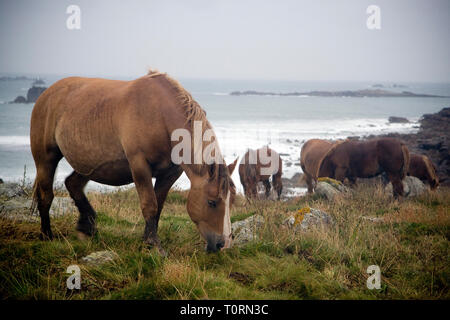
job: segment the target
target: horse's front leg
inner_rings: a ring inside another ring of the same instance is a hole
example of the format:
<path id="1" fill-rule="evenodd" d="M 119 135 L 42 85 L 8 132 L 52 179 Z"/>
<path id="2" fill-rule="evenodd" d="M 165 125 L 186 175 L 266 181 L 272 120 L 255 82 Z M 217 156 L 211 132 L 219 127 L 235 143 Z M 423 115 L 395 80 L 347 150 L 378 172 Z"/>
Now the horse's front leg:
<path id="1" fill-rule="evenodd" d="M 143 241 L 153 247 L 157 247 L 162 254 L 165 255 L 165 253 L 161 246 L 159 238 L 157 234 L 158 222 L 159 218 L 158 211 L 158 204 L 152 182 L 152 171 L 148 162 L 143 154 L 137 154 L 128 158 L 135 186 L 139 196 L 142 213 L 146 223 L 144 232 Z"/>

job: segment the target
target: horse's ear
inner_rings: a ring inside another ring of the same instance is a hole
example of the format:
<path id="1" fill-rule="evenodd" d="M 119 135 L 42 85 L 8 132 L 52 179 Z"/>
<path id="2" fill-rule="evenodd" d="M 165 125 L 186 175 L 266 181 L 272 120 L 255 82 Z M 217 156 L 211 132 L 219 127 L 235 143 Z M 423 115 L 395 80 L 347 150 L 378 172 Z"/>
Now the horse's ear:
<path id="1" fill-rule="evenodd" d="M 230 176 L 232 175 L 233 171 L 234 171 L 239 157 L 237 157 L 233 163 L 229 165 L 228 166 L 228 171 Z"/>

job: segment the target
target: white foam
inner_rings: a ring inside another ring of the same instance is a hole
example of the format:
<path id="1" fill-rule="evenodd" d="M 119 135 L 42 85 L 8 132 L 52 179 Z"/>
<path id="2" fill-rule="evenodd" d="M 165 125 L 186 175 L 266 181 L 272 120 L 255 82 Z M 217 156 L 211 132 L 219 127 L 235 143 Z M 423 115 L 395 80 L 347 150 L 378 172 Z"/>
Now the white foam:
<path id="1" fill-rule="evenodd" d="M 30 145 L 30 137 L 28 136 L 0 136 L 0 145 L 19 146 L 23 146 Z"/>

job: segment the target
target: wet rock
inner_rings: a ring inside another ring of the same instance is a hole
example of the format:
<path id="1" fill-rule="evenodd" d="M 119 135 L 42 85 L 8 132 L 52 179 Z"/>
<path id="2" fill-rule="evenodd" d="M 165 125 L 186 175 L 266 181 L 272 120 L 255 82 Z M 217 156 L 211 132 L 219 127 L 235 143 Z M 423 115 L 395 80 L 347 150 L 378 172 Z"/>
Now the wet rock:
<path id="1" fill-rule="evenodd" d="M 232 223 L 233 245 L 241 245 L 253 240 L 257 239 L 257 233 L 258 229 L 264 225 L 264 218 L 259 215 L 254 215 L 246 219 Z"/>
<path id="2" fill-rule="evenodd" d="M 114 260 L 117 256 L 114 252 L 107 250 L 103 251 L 100 251 L 94 252 L 85 257 L 84 256 L 81 260 L 87 264 L 93 266 L 97 266 L 102 265 L 106 263 L 114 261 Z"/>
<path id="3" fill-rule="evenodd" d="M 427 192 L 428 192 L 428 187 L 419 179 L 415 177 L 411 176 L 408 176 L 403 179 L 403 183 L 404 195 L 406 197 L 415 197 L 423 194 Z M 390 183 L 389 182 L 385 188 L 385 191 L 387 194 L 392 195 L 392 184 Z"/>
<path id="4" fill-rule="evenodd" d="M 305 231 L 309 230 L 313 228 L 322 227 L 327 227 L 331 225 L 335 222 L 331 215 L 323 211 L 312 208 L 306 207 L 301 209 L 294 215 L 285 220 L 285 224 L 292 228 L 296 231 Z"/>
<path id="5" fill-rule="evenodd" d="M 407 118 L 401 117 L 392 116 L 388 118 L 389 123 L 408 123 L 410 122 Z"/>

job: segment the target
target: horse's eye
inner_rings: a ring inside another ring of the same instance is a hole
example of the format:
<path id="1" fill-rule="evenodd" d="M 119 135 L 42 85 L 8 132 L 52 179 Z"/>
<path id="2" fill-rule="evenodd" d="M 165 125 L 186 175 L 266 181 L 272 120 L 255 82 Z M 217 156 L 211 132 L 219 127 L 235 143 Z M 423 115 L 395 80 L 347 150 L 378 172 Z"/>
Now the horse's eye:
<path id="1" fill-rule="evenodd" d="M 216 207 L 216 201 L 210 200 L 208 200 L 208 203 L 209 207 L 214 208 Z"/>

